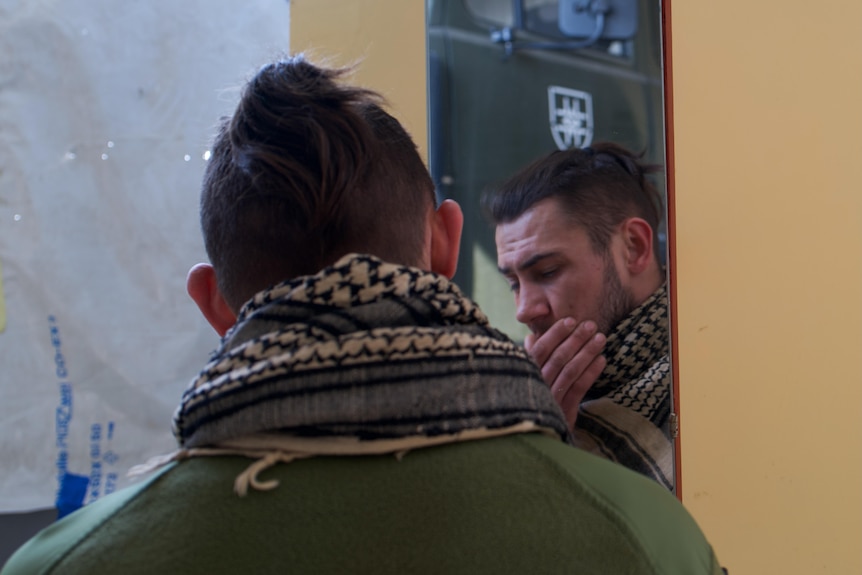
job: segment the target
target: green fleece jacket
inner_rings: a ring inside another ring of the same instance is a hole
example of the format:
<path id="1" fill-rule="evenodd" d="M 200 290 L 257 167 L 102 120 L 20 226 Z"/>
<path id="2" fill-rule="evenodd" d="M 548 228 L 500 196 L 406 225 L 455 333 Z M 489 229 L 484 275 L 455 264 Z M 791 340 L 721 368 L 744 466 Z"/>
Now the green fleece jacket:
<path id="1" fill-rule="evenodd" d="M 672 495 L 652 480 L 540 434 L 524 434 L 418 449 L 399 460 L 392 456 L 322 457 L 276 465 L 263 473 L 260 479 L 277 479 L 280 485 L 272 491 L 253 491 L 241 498 L 233 492 L 233 481 L 250 463 L 243 457 L 206 457 L 177 463 L 146 481 L 99 500 L 45 529 L 10 558 L 1 575 L 64 574 L 170 574 L 371 573 L 375 574 L 530 573 L 709 575 L 721 573 L 715 557 L 695 522 Z"/>

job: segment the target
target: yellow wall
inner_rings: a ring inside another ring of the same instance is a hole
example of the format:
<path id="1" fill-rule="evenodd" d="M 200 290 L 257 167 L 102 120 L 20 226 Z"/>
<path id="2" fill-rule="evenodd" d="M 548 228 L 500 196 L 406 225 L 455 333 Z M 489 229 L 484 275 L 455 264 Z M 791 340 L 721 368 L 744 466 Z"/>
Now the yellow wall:
<path id="1" fill-rule="evenodd" d="M 675 0 L 672 13 L 676 182 L 676 260 L 684 503 L 694 513 L 732 575 L 776 573 L 862 574 L 862 271 L 862 1 L 847 0 L 814 5 L 806 0 L 735 0 L 688 2 Z M 419 0 L 291 0 L 291 49 L 344 64 L 364 55 L 358 82 L 383 92 L 420 145 L 426 140 L 424 3 Z"/>
<path id="2" fill-rule="evenodd" d="M 354 78 L 356 83 L 376 90 L 386 96 L 390 110 L 410 132 L 419 147 L 423 157 L 427 157 L 425 30 L 425 3 L 421 0 L 291 0 L 291 18 L 290 41 L 292 53 L 304 52 L 317 63 L 323 58 L 332 65 L 347 65 L 363 59 Z"/>
<path id="3" fill-rule="evenodd" d="M 683 500 L 702 525 L 732 575 L 776 573 L 862 574 L 862 267 L 862 1 L 848 0 L 814 4 L 806 0 L 733 0 L 692 2 L 672 1 L 672 64 L 674 97 L 679 371 L 681 406 Z"/>

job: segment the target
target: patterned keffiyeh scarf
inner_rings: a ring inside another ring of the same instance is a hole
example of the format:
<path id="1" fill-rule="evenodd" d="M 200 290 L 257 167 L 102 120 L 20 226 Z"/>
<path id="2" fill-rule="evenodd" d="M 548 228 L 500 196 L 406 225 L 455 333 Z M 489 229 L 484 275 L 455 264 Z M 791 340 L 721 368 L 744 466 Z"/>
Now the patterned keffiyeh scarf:
<path id="1" fill-rule="evenodd" d="M 574 431 L 576 445 L 610 459 L 653 478 L 669 489 L 674 489 L 673 442 L 671 428 L 671 399 L 669 351 L 668 306 L 666 285 L 663 285 L 619 324 L 608 336 L 604 352 L 608 362 L 602 374 L 587 394 L 580 408 Z"/>
<path id="2" fill-rule="evenodd" d="M 187 389 L 174 416 L 174 433 L 182 449 L 222 445 L 235 439 L 264 434 L 298 438 L 304 441 L 330 438 L 347 439 L 356 444 L 413 438 L 438 439 L 481 430 L 529 429 L 571 440 L 566 423 L 534 364 L 524 350 L 490 325 L 482 311 L 443 276 L 412 268 L 385 263 L 373 257 L 352 254 L 314 276 L 302 277 L 257 294 L 241 311 L 236 325 L 227 333 L 211 361 Z"/>

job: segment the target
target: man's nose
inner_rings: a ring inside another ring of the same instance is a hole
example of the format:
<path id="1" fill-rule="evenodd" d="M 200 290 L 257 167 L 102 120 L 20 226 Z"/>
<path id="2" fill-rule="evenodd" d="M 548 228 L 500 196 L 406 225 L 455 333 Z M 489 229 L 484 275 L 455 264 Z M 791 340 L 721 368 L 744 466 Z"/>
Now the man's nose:
<path id="1" fill-rule="evenodd" d="M 519 322 L 529 326 L 538 319 L 548 314 L 549 310 L 546 299 L 539 290 L 532 289 L 522 286 L 516 298 L 516 318 Z"/>

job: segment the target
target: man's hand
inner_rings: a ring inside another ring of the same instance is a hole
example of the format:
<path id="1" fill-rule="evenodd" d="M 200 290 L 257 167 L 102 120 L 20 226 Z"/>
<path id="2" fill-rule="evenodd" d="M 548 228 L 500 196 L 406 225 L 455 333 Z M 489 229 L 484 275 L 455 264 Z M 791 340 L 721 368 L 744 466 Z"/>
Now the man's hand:
<path id="1" fill-rule="evenodd" d="M 572 318 L 564 318 L 559 320 L 547 331 L 539 336 L 532 333 L 526 336 L 524 346 L 539 366 L 545 381 L 550 387 L 553 395 L 565 414 L 570 430 L 574 426 L 582 399 L 599 376 L 606 365 L 606 358 L 601 354 L 606 342 L 605 334 L 597 333 L 596 323 L 592 321 L 586 321 L 579 324 Z"/>

